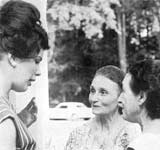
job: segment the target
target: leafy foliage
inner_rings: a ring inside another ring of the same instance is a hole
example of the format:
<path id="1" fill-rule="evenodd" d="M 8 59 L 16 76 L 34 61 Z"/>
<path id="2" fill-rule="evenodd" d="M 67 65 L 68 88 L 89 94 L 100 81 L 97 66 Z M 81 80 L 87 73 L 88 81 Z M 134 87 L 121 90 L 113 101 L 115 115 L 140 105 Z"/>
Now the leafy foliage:
<path id="1" fill-rule="evenodd" d="M 128 3 L 125 3 L 126 24 L 127 40 L 126 42 L 127 46 L 127 57 L 128 63 L 132 63 L 138 60 L 150 57 L 153 58 L 159 58 L 159 52 L 160 48 L 159 44 L 160 44 L 159 34 L 160 30 L 159 29 L 159 25 L 160 21 L 158 20 L 159 16 L 160 9 L 158 6 L 160 5 L 160 1 L 158 0 L 148 1 L 150 0 L 142 0 L 140 1 L 136 0 L 130 1 L 132 0 L 128 0 Z"/>
<path id="2" fill-rule="evenodd" d="M 100 0 L 92 0 L 86 5 L 79 5 L 71 3 L 65 2 L 57 1 L 49 8 L 48 13 L 48 18 L 54 23 L 51 25 L 55 26 L 56 30 L 67 30 L 69 31 L 82 29 L 85 34 L 85 35 L 89 40 L 93 37 L 103 38 L 101 37 L 103 36 L 102 29 L 102 25 L 106 23 L 106 29 L 110 28 L 111 29 L 115 29 L 113 30 L 117 31 L 116 19 L 114 11 L 111 7 L 111 4 L 119 5 L 119 1 L 117 0 L 112 1 Z"/>
<path id="3" fill-rule="evenodd" d="M 119 66 L 118 39 L 119 30 L 117 28 L 116 15 L 124 13 L 126 18 L 126 37 L 127 59 L 128 63 L 132 63 L 138 60 L 150 57 L 154 59 L 160 57 L 159 51 L 160 49 L 160 27 L 159 29 L 160 21 L 160 0 L 121 0 L 120 2 L 116 0 L 66 0 L 54 1 L 50 0 L 48 15 L 49 24 L 55 31 L 55 46 L 52 51 L 54 51 L 49 63 L 50 69 L 49 75 L 51 87 L 51 91 L 52 99 L 58 99 L 61 101 L 80 101 L 89 105 L 88 98 L 89 89 L 90 83 L 96 70 L 102 66 L 110 64 Z M 117 10 L 117 6 L 121 8 L 119 12 L 113 10 Z"/>
<path id="4" fill-rule="evenodd" d="M 61 66 L 62 65 L 66 65 L 66 67 L 61 71 L 57 71 L 55 75 L 57 78 L 56 82 L 51 85 L 57 86 L 56 87 L 56 89 L 52 88 L 52 93 L 55 93 L 56 96 L 56 92 L 58 86 L 59 87 L 59 91 L 61 96 L 60 100 L 65 94 L 65 100 L 68 101 L 81 101 L 88 105 L 89 105 L 88 99 L 89 87 L 94 74 L 96 70 L 102 66 L 109 64 L 119 65 L 118 59 L 117 40 L 117 35 L 115 31 L 113 30 L 104 30 L 102 39 L 86 39 L 84 32 L 81 30 L 76 30 L 72 31 L 57 31 L 56 34 L 55 49 L 59 52 L 55 58 L 56 62 Z"/>
<path id="5" fill-rule="evenodd" d="M 51 94 L 52 99 L 60 99 L 60 101 L 82 101 L 89 106 L 88 97 L 90 83 L 95 72 L 98 68 L 104 65 L 109 64 L 113 64 L 118 65 L 117 37 L 117 27 L 115 14 L 112 5 L 116 6 L 120 5 L 118 0 L 93 0 L 89 1 L 85 0 L 77 1 L 70 0 L 70 1 L 65 0 L 55 1 L 50 0 L 48 4 L 48 18 L 50 29 L 54 29 L 56 37 L 55 38 L 55 42 L 54 53 L 50 62 L 49 63 L 50 69 L 49 73 Z M 58 67 L 54 70 L 52 66 L 54 61 Z M 63 68 L 62 70 L 59 68 Z"/>

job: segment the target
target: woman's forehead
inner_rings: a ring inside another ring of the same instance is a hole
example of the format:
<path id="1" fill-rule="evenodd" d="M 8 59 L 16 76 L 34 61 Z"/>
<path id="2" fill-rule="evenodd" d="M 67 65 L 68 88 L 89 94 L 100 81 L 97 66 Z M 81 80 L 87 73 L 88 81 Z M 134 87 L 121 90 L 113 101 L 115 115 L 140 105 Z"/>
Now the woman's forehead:
<path id="1" fill-rule="evenodd" d="M 102 75 L 98 75 L 96 76 L 95 76 L 93 80 L 91 85 L 94 86 L 99 87 L 110 88 L 112 86 L 117 86 L 117 83 L 116 83 L 110 79 Z"/>
<path id="2" fill-rule="evenodd" d="M 127 73 L 125 76 L 123 81 L 122 82 L 123 88 L 125 86 L 129 86 L 129 84 L 131 80 L 132 77 L 130 73 Z"/>

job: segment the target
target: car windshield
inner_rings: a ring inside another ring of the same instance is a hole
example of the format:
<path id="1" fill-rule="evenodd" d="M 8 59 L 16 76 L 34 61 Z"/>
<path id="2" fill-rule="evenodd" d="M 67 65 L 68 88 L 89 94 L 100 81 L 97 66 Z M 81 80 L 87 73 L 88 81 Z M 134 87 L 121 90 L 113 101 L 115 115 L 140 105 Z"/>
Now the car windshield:
<path id="1" fill-rule="evenodd" d="M 72 108 L 70 109 L 79 108 L 86 108 L 86 106 L 84 104 L 74 103 L 61 104 L 63 103 L 60 104 L 55 107 L 61 109 L 61 108 L 64 109 L 69 109 Z"/>
<path id="2" fill-rule="evenodd" d="M 83 105 L 77 105 L 76 107 L 80 108 L 85 106 Z"/>
<path id="3" fill-rule="evenodd" d="M 68 106 L 64 105 L 63 105 L 58 108 L 68 108 Z"/>

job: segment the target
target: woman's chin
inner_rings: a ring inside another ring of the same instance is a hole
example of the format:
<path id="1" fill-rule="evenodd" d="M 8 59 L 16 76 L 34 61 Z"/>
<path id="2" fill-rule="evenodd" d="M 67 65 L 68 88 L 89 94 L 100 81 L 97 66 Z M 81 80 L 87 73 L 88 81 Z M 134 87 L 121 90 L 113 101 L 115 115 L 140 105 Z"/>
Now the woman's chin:
<path id="1" fill-rule="evenodd" d="M 92 113 L 97 116 L 99 116 L 103 115 L 103 113 L 99 111 L 92 110 Z"/>
<path id="2" fill-rule="evenodd" d="M 127 121 L 132 122 L 131 120 L 132 120 L 130 117 L 123 112 L 121 116 L 122 116 L 123 119 Z"/>
<path id="3" fill-rule="evenodd" d="M 14 89 L 14 91 L 19 92 L 26 92 L 28 90 L 28 86 L 23 86 L 25 87 L 22 87 Z"/>

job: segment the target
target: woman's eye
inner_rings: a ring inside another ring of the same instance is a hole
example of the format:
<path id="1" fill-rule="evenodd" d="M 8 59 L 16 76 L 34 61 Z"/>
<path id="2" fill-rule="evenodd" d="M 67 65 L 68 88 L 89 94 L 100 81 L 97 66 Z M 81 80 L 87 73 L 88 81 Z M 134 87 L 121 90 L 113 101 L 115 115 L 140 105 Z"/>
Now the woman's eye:
<path id="1" fill-rule="evenodd" d="M 103 95 L 108 94 L 108 92 L 106 90 L 102 89 L 101 88 L 100 93 Z"/>
<path id="2" fill-rule="evenodd" d="M 95 91 L 95 89 L 91 87 L 90 89 L 90 93 L 94 93 Z"/>

